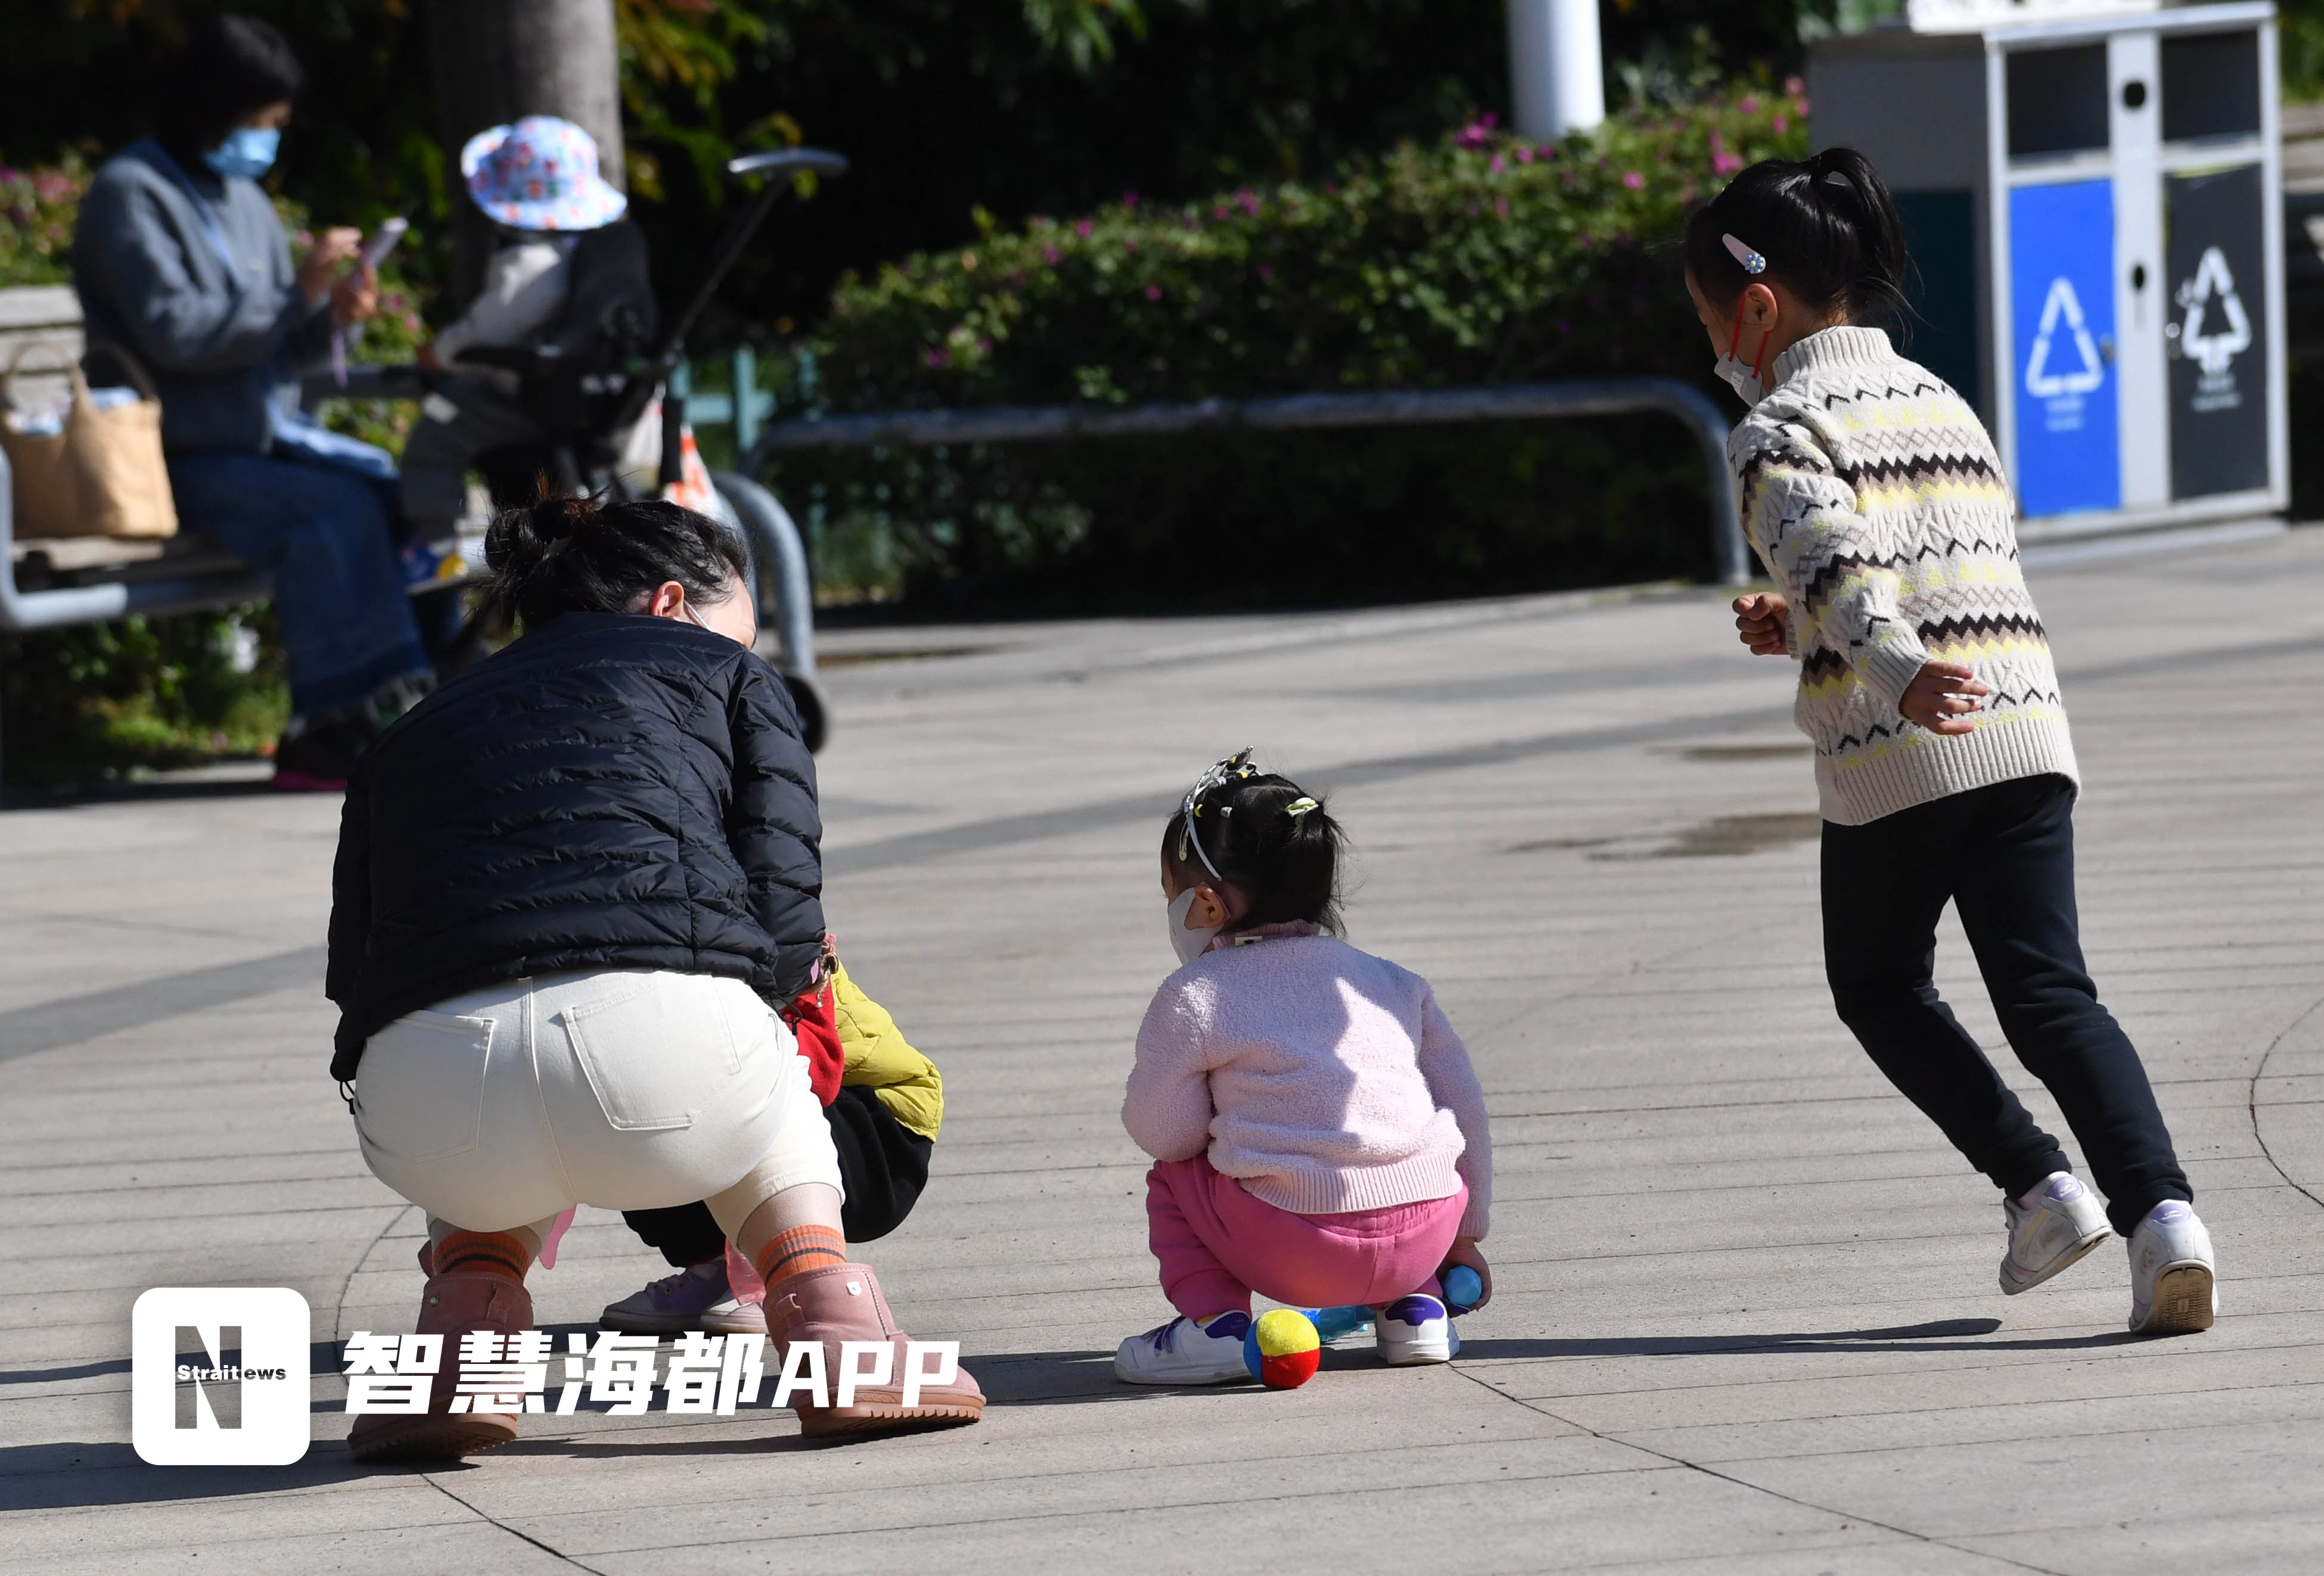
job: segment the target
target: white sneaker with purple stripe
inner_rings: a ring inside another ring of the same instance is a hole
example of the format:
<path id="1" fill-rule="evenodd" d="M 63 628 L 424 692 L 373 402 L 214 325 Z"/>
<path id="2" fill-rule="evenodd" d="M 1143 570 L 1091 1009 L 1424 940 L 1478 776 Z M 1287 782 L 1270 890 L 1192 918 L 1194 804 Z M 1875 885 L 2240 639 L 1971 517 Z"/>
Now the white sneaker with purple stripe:
<path id="1" fill-rule="evenodd" d="M 1237 1309 L 1212 1316 L 1203 1324 L 1183 1315 L 1150 1331 L 1123 1340 L 1114 1360 L 1114 1373 L 1124 1382 L 1145 1385 L 1196 1385 L 1251 1381 L 1254 1378 L 1244 1359 L 1244 1337 L 1252 1326 L 1250 1315 Z"/>
<path id="2" fill-rule="evenodd" d="M 1460 1351 L 1460 1341 L 1446 1306 L 1438 1297 L 1416 1293 L 1395 1301 L 1379 1311 L 1375 1319 L 1377 1350 L 1382 1360 L 1392 1367 L 1445 1362 Z"/>
<path id="3" fill-rule="evenodd" d="M 2112 1234 L 2105 1212 L 2095 1195 L 2070 1173 L 2054 1172 L 2019 1199 L 2003 1201 L 2010 1243 L 1999 1269 L 1999 1286 L 2004 1294 L 2015 1295 L 2047 1280 L 2088 1255 Z"/>

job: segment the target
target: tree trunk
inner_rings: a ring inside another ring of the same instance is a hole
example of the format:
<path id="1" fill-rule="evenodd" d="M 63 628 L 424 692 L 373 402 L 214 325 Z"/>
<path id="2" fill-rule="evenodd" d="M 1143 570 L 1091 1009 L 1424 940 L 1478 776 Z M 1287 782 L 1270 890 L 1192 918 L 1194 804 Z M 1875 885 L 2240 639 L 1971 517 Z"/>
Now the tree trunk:
<path id="1" fill-rule="evenodd" d="M 464 303 L 478 290 L 493 243 L 488 222 L 466 198 L 458 156 L 465 143 L 479 131 L 535 114 L 558 115 L 583 126 L 596 141 L 602 173 L 617 189 L 626 185 L 613 0 L 427 0 L 426 18 L 441 133 L 456 217 L 456 291 Z"/>

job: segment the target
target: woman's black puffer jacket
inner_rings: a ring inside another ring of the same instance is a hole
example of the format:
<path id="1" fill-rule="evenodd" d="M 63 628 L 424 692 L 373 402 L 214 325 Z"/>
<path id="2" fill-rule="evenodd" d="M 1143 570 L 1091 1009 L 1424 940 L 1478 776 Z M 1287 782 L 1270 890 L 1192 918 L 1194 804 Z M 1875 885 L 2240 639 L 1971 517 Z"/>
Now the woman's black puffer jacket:
<path id="1" fill-rule="evenodd" d="M 764 661 L 732 640 L 682 622 L 645 615 L 575 612 L 557 617 L 438 690 L 384 732 L 358 763 L 348 785 L 334 877 L 326 992 L 341 1010 L 332 1075 L 352 1079 L 367 1037 L 399 1017 L 462 993 L 526 976 L 603 969 L 667 970 L 743 979 L 777 1008 L 806 988 L 822 942 L 820 828 L 814 770 L 785 684 Z"/>

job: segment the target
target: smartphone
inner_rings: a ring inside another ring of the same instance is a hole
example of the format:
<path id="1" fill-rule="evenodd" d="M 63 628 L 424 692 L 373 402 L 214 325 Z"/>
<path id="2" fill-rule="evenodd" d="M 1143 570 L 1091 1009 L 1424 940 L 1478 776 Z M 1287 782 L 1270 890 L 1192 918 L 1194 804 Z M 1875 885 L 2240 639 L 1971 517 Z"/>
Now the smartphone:
<path id="1" fill-rule="evenodd" d="M 387 218 L 365 243 L 362 250 L 360 261 L 362 267 L 374 269 L 380 265 L 405 235 L 410 227 L 407 220 L 400 216 Z"/>

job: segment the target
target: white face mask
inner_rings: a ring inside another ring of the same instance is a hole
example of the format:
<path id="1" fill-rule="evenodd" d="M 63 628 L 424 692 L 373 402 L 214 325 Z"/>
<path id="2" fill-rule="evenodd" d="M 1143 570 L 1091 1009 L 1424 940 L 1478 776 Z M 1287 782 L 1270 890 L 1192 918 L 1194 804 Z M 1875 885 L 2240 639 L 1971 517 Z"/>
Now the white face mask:
<path id="1" fill-rule="evenodd" d="M 1742 324 L 1738 315 L 1735 336 L 1729 349 L 1714 364 L 1714 373 L 1730 386 L 1748 403 L 1755 406 L 1767 394 L 1762 378 L 1766 340 L 1772 335 L 1762 335 L 1759 361 L 1748 364 L 1738 357 L 1737 349 Z"/>
<path id="2" fill-rule="evenodd" d="M 1195 888 L 1189 887 L 1168 903 L 1167 913 L 1167 928 L 1172 947 L 1181 964 L 1190 963 L 1204 953 L 1223 926 L 1214 926 L 1205 928 L 1188 928 L 1186 922 L 1196 895 Z"/>

